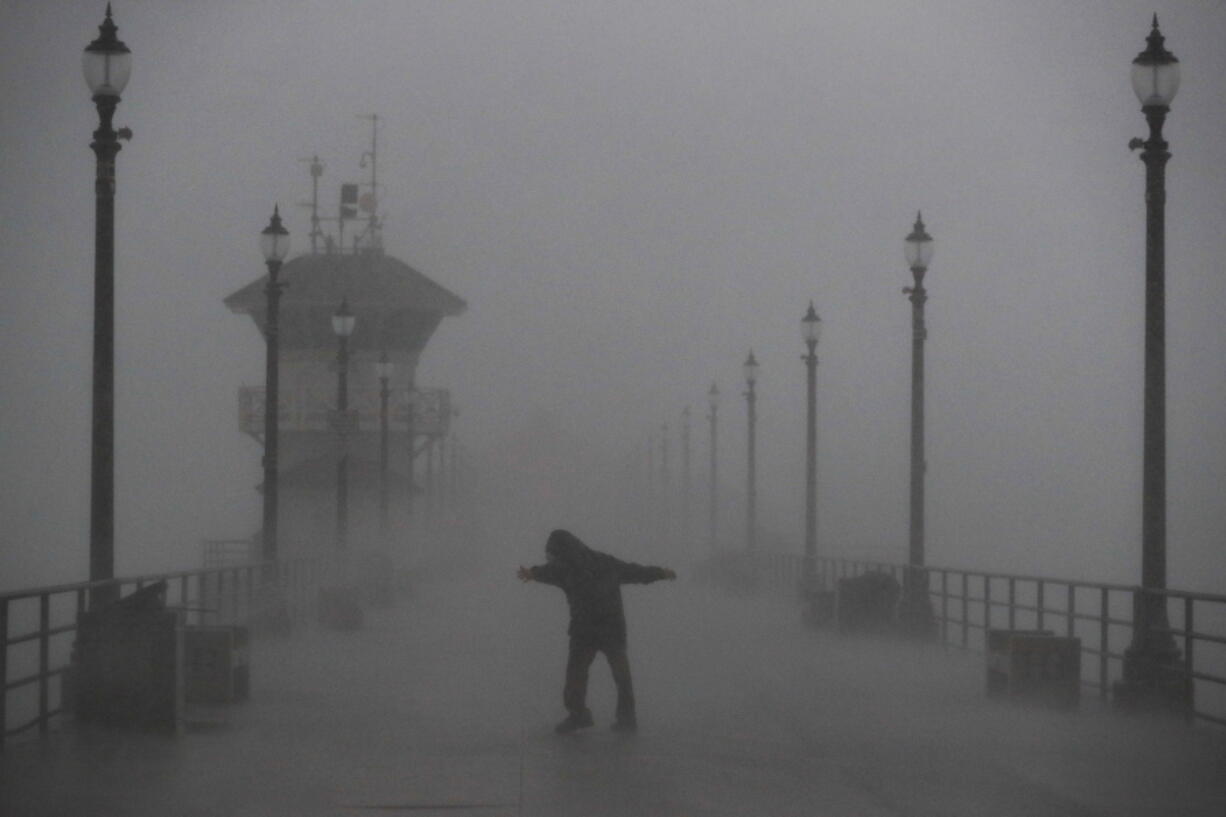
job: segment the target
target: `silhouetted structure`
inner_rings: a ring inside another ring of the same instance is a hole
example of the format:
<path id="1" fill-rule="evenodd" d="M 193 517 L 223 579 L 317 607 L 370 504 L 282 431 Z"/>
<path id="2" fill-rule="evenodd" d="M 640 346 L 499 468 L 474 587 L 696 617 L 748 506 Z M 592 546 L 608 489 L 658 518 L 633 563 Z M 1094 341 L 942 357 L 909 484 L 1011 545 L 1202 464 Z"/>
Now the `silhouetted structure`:
<path id="1" fill-rule="evenodd" d="M 412 488 L 410 436 L 417 447 L 446 433 L 451 414 L 448 391 L 414 389 L 416 369 L 422 351 L 444 317 L 459 315 L 467 308 L 462 299 L 403 262 L 373 247 L 350 253 L 310 253 L 291 259 L 282 266 L 280 279 L 284 286 L 280 307 L 281 390 L 279 412 L 282 549 L 331 547 L 336 467 L 336 434 L 332 426 L 336 386 L 336 342 L 331 315 L 344 297 L 357 322 L 348 344 L 349 375 L 348 392 L 354 428 L 347 436 L 355 541 L 375 541 L 380 513 L 380 385 L 375 364 L 384 352 L 402 380 L 392 386 L 388 461 L 390 492 L 405 498 Z M 262 277 L 227 297 L 224 304 L 237 314 L 249 315 L 263 334 L 266 330 L 265 283 Z M 243 387 L 240 391 L 240 430 L 258 438 L 262 430 L 263 388 Z M 400 504 L 401 517 L 408 513 L 407 501 Z"/>

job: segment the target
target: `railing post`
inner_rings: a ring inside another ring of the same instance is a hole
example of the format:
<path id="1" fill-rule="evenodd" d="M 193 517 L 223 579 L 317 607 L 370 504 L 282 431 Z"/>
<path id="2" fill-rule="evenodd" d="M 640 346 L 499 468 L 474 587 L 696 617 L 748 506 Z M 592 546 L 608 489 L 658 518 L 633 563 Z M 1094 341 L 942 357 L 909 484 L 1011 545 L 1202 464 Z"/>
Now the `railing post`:
<path id="1" fill-rule="evenodd" d="M 224 590 L 223 575 L 221 571 L 214 574 L 214 585 L 215 607 L 211 607 L 210 610 L 214 617 L 213 624 L 221 624 L 224 617 Z"/>
<path id="2" fill-rule="evenodd" d="M 1037 629 L 1043 630 L 1045 621 L 1044 611 L 1045 601 L 1045 585 L 1044 581 L 1040 579 L 1037 584 L 1036 592 L 1037 594 L 1036 601 Z"/>
<path id="3" fill-rule="evenodd" d="M 984 598 L 984 628 L 985 640 L 987 631 L 991 628 L 991 609 L 992 605 L 991 598 L 991 577 L 987 574 L 983 574 Z"/>
<path id="4" fill-rule="evenodd" d="M 1076 601 L 1076 586 L 1070 583 L 1067 587 L 1067 617 L 1066 636 L 1070 638 L 1075 637 Z"/>
<path id="5" fill-rule="evenodd" d="M 1014 577 L 1009 577 L 1008 582 L 1008 628 L 1012 630 L 1016 629 L 1015 605 L 1016 595 L 1016 582 Z"/>
<path id="6" fill-rule="evenodd" d="M 969 578 L 967 572 L 962 572 L 961 576 L 962 592 L 962 646 L 965 650 L 969 645 Z"/>
<path id="7" fill-rule="evenodd" d="M 231 570 L 232 591 L 233 599 L 231 610 L 232 610 L 230 623 L 236 623 L 240 620 L 241 612 L 242 595 L 241 586 L 241 573 L 240 568 L 234 566 Z"/>
<path id="8" fill-rule="evenodd" d="M 246 588 L 246 609 L 243 613 L 243 618 L 247 619 L 251 618 L 251 611 L 255 606 L 255 579 L 264 569 L 263 565 L 253 567 L 249 564 L 242 569 L 246 576 L 244 579 Z"/>
<path id="9" fill-rule="evenodd" d="M 1196 713 L 1195 702 L 1194 655 L 1194 613 L 1193 609 L 1194 601 L 1192 597 L 1184 597 L 1184 669 L 1186 681 L 1186 704 L 1185 717 L 1189 723 L 1194 722 Z"/>
<path id="10" fill-rule="evenodd" d="M 252 617 L 261 597 L 267 597 L 271 595 L 270 590 L 266 590 L 264 578 L 266 574 L 271 578 L 273 567 L 265 563 L 247 567 L 247 606 L 246 616 L 249 621 Z M 272 581 L 268 581 L 269 587 Z"/>
<path id="11" fill-rule="evenodd" d="M 303 589 L 304 567 L 302 562 L 296 560 L 288 565 L 289 573 L 287 585 L 289 589 L 291 617 L 296 620 L 302 613 L 302 600 L 305 593 Z"/>
<path id="12" fill-rule="evenodd" d="M 942 568 L 941 573 L 941 639 L 943 647 L 947 647 L 948 625 L 948 612 L 947 608 L 948 596 L 948 571 Z"/>
<path id="13" fill-rule="evenodd" d="M 196 591 L 198 598 L 197 624 L 204 625 L 208 623 L 209 608 L 208 589 L 208 576 L 204 573 L 198 573 L 196 576 Z"/>
<path id="14" fill-rule="evenodd" d="M 0 599 L 0 753 L 3 753 L 3 749 L 7 732 L 7 680 L 8 638 L 8 623 L 9 599 Z"/>
<path id="15" fill-rule="evenodd" d="M 246 566 L 243 570 L 245 574 L 246 602 L 246 609 L 244 613 L 244 619 L 248 620 L 252 617 L 255 595 L 255 577 L 264 571 L 262 564 L 254 567 L 250 565 Z"/>
<path id="16" fill-rule="evenodd" d="M 224 623 L 226 614 L 226 602 L 225 573 L 224 569 L 218 569 L 215 574 L 216 596 L 216 617 L 215 624 L 220 624 Z"/>
<path id="17" fill-rule="evenodd" d="M 233 623 L 237 623 L 241 621 L 246 611 L 246 604 L 248 600 L 248 588 L 245 583 L 249 577 L 249 569 L 245 567 L 235 567 L 233 571 L 235 590 L 234 619 Z"/>
<path id="18" fill-rule="evenodd" d="M 1109 628 L 1109 605 L 1108 588 L 1104 587 L 1101 590 L 1100 649 L 1100 698 L 1105 700 L 1108 695 L 1108 664 Z"/>
<path id="19" fill-rule="evenodd" d="M 50 595 L 44 591 L 39 598 L 39 677 L 38 686 L 39 708 L 39 733 L 45 735 L 49 729 L 48 717 L 49 707 L 49 697 L 50 621 Z"/>

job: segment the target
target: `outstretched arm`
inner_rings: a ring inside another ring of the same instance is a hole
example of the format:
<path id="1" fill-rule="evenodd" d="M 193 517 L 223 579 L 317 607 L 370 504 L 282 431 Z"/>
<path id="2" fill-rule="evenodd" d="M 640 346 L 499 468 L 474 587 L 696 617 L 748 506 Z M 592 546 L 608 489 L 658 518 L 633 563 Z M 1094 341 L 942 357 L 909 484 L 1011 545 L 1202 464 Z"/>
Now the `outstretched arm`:
<path id="1" fill-rule="evenodd" d="M 631 562 L 621 562 L 619 581 L 624 584 L 629 583 L 646 584 L 661 580 L 676 580 L 676 573 L 672 569 L 661 567 L 643 565 Z"/>
<path id="2" fill-rule="evenodd" d="M 535 581 L 556 586 L 560 584 L 561 578 L 560 572 L 555 564 L 548 564 L 527 567 L 519 566 L 516 576 L 523 582 Z"/>

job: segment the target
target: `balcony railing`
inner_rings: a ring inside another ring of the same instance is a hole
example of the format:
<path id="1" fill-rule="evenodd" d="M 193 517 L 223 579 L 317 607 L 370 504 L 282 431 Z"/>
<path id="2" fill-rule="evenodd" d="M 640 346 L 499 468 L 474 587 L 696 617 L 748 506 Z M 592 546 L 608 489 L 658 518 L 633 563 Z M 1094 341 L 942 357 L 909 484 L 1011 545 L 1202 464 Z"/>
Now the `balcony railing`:
<path id="1" fill-rule="evenodd" d="M 404 433 L 408 430 L 409 410 L 411 405 L 414 431 L 417 435 L 442 436 L 448 432 L 452 412 L 449 391 L 445 389 L 417 389 L 411 400 L 406 397 L 404 388 L 392 391 L 389 408 L 389 430 L 393 433 Z M 282 432 L 332 432 L 337 430 L 338 416 L 333 404 L 293 394 L 282 395 L 279 401 L 278 426 Z M 346 432 L 379 432 L 381 423 L 379 388 L 351 388 L 349 416 L 344 417 L 341 424 Z M 264 387 L 244 386 L 239 389 L 239 427 L 241 432 L 260 438 L 264 431 L 265 391 Z"/>

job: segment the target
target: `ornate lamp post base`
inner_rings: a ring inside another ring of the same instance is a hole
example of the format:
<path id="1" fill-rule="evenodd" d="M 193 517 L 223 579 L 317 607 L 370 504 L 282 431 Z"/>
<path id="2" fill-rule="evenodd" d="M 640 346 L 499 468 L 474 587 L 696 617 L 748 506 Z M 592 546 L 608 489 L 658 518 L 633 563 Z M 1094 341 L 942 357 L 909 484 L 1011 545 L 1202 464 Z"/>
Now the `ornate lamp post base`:
<path id="1" fill-rule="evenodd" d="M 1115 707 L 1130 712 L 1160 712 L 1184 715 L 1193 703 L 1193 691 L 1191 682 L 1187 677 L 1182 654 L 1169 633 L 1148 633 L 1141 631 L 1134 638 L 1133 644 L 1125 650 L 1123 664 L 1123 679 L 1113 685 L 1112 691 Z M 1152 609 L 1142 611 L 1141 606 L 1147 603 L 1146 595 L 1138 591 L 1134 603 L 1134 627 L 1142 628 L 1147 617 L 1158 618 Z M 1154 598 L 1161 603 L 1161 621 L 1166 622 L 1164 597 L 1150 596 L 1148 602 L 1152 608 Z"/>
<path id="2" fill-rule="evenodd" d="M 1194 702 L 1191 687 L 1178 664 L 1154 665 L 1147 662 L 1137 677 L 1129 678 L 1129 660 L 1126 652 L 1125 665 L 1125 679 L 1112 685 L 1112 696 L 1116 710 L 1132 713 L 1153 713 L 1184 716 Z M 1138 673 L 1137 665 L 1133 664 L 1133 673 Z"/>

